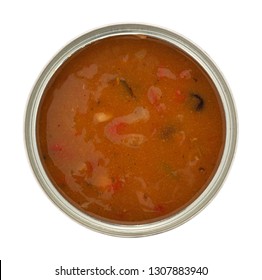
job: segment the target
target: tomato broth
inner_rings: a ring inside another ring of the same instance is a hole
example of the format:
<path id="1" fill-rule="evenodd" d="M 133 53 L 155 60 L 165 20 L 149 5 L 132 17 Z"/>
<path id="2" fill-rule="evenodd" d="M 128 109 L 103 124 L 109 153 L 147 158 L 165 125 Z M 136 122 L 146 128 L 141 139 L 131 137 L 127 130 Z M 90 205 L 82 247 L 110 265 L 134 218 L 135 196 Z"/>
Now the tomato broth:
<path id="1" fill-rule="evenodd" d="M 121 35 L 98 40 L 84 47 L 68 58 L 59 68 L 48 83 L 43 94 L 38 111 L 36 127 L 37 144 L 42 164 L 51 181 L 64 198 L 81 211 L 100 220 L 122 224 L 142 224 L 157 221 L 177 213 L 194 201 L 207 187 L 219 166 L 225 143 L 225 116 L 217 88 L 202 67 L 186 53 L 173 45 L 155 38 L 145 36 Z"/>

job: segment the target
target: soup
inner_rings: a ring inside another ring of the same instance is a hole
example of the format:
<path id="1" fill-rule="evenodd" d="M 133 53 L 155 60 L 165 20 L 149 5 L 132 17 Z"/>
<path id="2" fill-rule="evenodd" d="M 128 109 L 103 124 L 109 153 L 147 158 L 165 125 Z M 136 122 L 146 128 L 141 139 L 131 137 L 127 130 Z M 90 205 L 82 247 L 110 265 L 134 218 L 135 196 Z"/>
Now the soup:
<path id="1" fill-rule="evenodd" d="M 121 224 L 142 224 L 158 221 L 176 214 L 190 204 L 205 190 L 215 173 L 221 160 L 225 141 L 225 118 L 222 104 L 217 89 L 210 78 L 200 65 L 180 49 L 164 41 L 146 36 L 120 35 L 101 39 L 84 47 L 72 55 L 61 65 L 46 86 L 38 110 L 36 127 L 37 133 L 37 145 L 43 167 L 55 187 L 63 197 L 78 209 L 92 217 L 104 221 Z"/>

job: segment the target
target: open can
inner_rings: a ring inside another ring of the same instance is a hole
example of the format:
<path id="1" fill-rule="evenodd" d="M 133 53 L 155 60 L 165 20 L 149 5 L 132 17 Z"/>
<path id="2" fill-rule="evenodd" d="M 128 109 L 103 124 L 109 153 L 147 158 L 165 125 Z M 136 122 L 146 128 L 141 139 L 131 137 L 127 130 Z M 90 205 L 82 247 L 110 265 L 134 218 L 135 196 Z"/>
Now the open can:
<path id="1" fill-rule="evenodd" d="M 75 220 L 93 230 L 110 235 L 125 237 L 138 237 L 161 233 L 179 226 L 187 221 L 201 211 L 212 199 L 221 187 L 230 168 L 235 151 L 237 135 L 237 124 L 235 107 L 230 90 L 220 71 L 208 55 L 192 42 L 180 35 L 171 31 L 153 26 L 136 24 L 121 24 L 101 28 L 87 33 L 76 39 L 63 48 L 51 61 L 42 72 L 33 89 L 27 107 L 25 123 L 25 137 L 27 150 L 32 168 L 40 184 L 44 190 L 51 199 L 58 207 Z M 54 74 L 65 61 L 78 51 L 91 44 L 101 39 L 124 35 L 132 35 L 157 39 L 172 45 L 180 49 L 198 63 L 206 72 L 214 84 L 219 94 L 223 107 L 225 118 L 225 142 L 222 156 L 218 167 L 213 177 L 205 189 L 193 202 L 177 213 L 161 220 L 142 224 L 121 224 L 109 222 L 91 216 L 81 211 L 74 206 L 60 194 L 51 181 L 42 165 L 37 144 L 36 127 L 38 109 L 44 91 L 48 83 Z"/>

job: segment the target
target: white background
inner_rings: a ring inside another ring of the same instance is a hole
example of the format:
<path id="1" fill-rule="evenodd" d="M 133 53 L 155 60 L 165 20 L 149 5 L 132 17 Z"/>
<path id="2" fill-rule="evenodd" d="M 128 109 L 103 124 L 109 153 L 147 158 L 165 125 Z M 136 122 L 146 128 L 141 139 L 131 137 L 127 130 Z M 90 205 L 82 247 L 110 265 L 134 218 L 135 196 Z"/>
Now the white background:
<path id="1" fill-rule="evenodd" d="M 105 268 L 109 266 L 146 269 L 151 266 L 208 266 L 209 276 L 172 277 L 168 276 L 157 277 L 142 275 L 135 279 L 244 279 L 262 279 L 261 265 L 262 239 L 261 219 L 262 209 L 262 185 L 261 181 L 262 167 L 262 123 L 262 49 L 261 30 L 262 22 L 260 1 L 230 1 L 226 0 L 214 1 L 174 1 L 137 1 L 103 0 L 85 1 L 57 1 L 53 0 L 37 1 L 10 1 L 0 1 L 0 89 L 1 95 L 0 118 L 1 123 L 0 156 L 1 183 L 0 188 L 0 258 L 2 262 L 2 276 L 4 280 L 23 279 L 91 279 L 91 277 L 62 277 L 55 276 L 54 270 L 61 265 L 68 267 L 78 266 L 86 268 L 98 267 Z M 170 29 L 182 34 L 193 41 L 208 53 L 222 71 L 232 90 L 238 112 L 239 126 L 238 147 L 234 162 L 223 188 L 209 206 L 192 220 L 178 228 L 159 235 L 142 238 L 116 238 L 94 232 L 76 223 L 58 209 L 47 197 L 35 179 L 28 161 L 24 143 L 24 118 L 26 105 L 31 89 L 43 67 L 63 46 L 81 34 L 104 25 L 123 22 L 146 23 Z M 129 279 L 133 277 L 119 277 L 108 279 Z"/>

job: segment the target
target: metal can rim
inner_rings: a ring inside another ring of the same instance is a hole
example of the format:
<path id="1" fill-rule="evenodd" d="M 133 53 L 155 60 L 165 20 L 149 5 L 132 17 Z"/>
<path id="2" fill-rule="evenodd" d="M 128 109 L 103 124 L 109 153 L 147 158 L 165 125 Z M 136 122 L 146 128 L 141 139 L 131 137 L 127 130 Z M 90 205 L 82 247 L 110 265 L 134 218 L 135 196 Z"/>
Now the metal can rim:
<path id="1" fill-rule="evenodd" d="M 233 160 L 235 152 L 237 139 L 237 115 L 232 95 L 228 85 L 221 72 L 208 55 L 195 44 L 186 38 L 172 31 L 154 26 L 139 24 L 118 24 L 104 27 L 94 30 L 83 35 L 74 40 L 63 48 L 50 62 L 45 68 L 38 79 L 32 91 L 28 102 L 25 119 L 25 141 L 28 154 L 31 165 L 37 179 L 44 190 L 54 203 L 63 211 L 73 219 L 93 230 L 110 235 L 125 237 L 135 237 L 146 236 L 160 233 L 172 229 L 181 225 L 199 213 L 214 197 L 220 189 L 227 175 Z M 130 225 L 114 224 L 106 222 L 90 217 L 74 207 L 60 194 L 52 184 L 45 172 L 41 163 L 36 143 L 36 117 L 39 104 L 46 85 L 52 76 L 61 65 L 74 53 L 80 49 L 91 43 L 104 38 L 118 35 L 135 35 L 148 36 L 168 42 L 181 49 L 198 62 L 203 67 L 214 83 L 219 93 L 224 108 L 226 123 L 226 137 L 224 150 L 220 164 L 213 178 L 203 193 L 188 206 L 175 215 L 159 221 L 151 223 L 136 225 Z"/>

